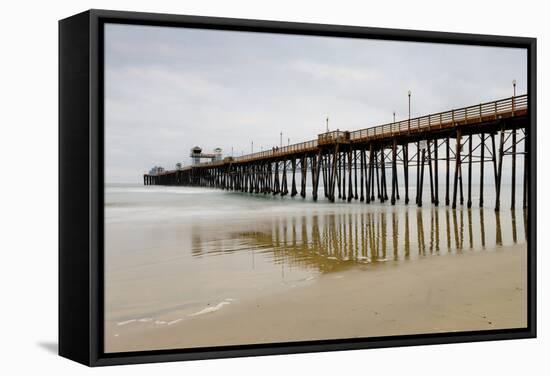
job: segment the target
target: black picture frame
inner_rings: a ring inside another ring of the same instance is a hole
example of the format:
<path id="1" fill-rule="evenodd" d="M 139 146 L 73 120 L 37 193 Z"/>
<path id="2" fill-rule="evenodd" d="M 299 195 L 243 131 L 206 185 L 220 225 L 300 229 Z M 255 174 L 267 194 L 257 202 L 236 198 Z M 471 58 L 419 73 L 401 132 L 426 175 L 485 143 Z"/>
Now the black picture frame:
<path id="1" fill-rule="evenodd" d="M 536 155 L 536 39 L 532 38 L 422 31 L 238 19 L 99 10 L 90 10 L 59 21 L 59 355 L 89 366 L 250 356 L 435 344 L 527 338 L 536 338 L 536 158 L 530 157 Z M 355 339 L 330 340 L 188 349 L 160 350 L 139 352 L 103 353 L 103 80 L 103 27 L 104 23 L 115 23 L 261 32 L 288 34 L 317 35 L 407 41 L 526 48 L 528 56 L 529 136 L 527 145 L 529 153 L 528 240 L 528 327 L 523 329 L 492 330 L 436 334 L 408 335 Z"/>

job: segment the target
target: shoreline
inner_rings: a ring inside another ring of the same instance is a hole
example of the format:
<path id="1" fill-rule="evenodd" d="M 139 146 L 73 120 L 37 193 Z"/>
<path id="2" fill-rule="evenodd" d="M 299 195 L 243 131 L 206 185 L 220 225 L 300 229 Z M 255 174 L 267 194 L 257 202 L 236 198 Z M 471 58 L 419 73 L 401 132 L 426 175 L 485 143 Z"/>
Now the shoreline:
<path id="1" fill-rule="evenodd" d="M 405 263 L 390 261 L 373 268 L 366 267 L 324 274 L 284 291 L 242 300 L 228 298 L 190 314 L 177 317 L 177 313 L 168 320 L 151 319 L 131 320 L 126 323 L 106 323 L 105 352 L 117 352 L 282 342 L 427 333 L 514 328 L 527 326 L 527 248 L 525 244 L 474 252 L 465 251 L 461 253 L 426 257 Z"/>

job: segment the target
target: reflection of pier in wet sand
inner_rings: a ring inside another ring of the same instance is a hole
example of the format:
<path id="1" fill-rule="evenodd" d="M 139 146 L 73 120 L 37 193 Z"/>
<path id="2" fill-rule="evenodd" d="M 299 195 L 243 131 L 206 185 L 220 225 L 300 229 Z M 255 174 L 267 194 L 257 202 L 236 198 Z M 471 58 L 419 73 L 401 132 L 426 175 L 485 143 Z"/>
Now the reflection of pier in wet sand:
<path id="1" fill-rule="evenodd" d="M 425 256 L 450 254 L 488 249 L 493 250 L 504 245 L 524 243 L 527 223 L 526 212 L 513 210 L 505 214 L 491 210 L 476 209 L 452 210 L 445 208 L 413 209 L 396 211 L 384 210 L 369 212 L 350 209 L 346 212 L 313 214 L 308 216 L 273 219 L 269 226 L 264 225 L 252 230 L 232 234 L 230 238 L 237 239 L 242 245 L 242 249 L 258 250 L 270 253 L 275 264 L 284 262 L 297 266 L 315 268 L 322 272 L 338 271 L 354 265 L 415 259 Z M 227 240 L 206 240 L 196 235 L 193 239 L 193 255 L 197 257 L 228 253 Z M 523 228 L 518 229 L 517 224 L 518 216 L 523 222 Z M 502 225 L 506 230 L 503 237 Z"/>

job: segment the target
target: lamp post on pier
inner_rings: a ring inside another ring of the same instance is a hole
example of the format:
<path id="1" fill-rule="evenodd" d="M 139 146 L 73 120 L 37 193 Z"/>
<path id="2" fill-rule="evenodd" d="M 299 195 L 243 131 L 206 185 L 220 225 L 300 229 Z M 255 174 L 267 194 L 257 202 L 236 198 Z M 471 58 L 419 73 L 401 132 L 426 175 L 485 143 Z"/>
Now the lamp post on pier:
<path id="1" fill-rule="evenodd" d="M 515 110 L 515 104 L 516 88 L 516 79 L 513 79 L 512 83 L 513 85 L 513 89 L 512 106 L 512 112 L 516 111 Z"/>
<path id="2" fill-rule="evenodd" d="M 411 110 L 411 95 L 412 93 L 410 89 L 408 92 L 408 130 L 410 133 L 410 128 Z"/>

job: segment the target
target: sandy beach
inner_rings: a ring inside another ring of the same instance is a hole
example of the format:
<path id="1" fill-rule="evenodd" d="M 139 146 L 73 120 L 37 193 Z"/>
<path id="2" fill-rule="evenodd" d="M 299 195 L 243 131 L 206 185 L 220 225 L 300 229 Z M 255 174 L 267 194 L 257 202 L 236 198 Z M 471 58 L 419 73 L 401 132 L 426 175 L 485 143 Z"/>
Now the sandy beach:
<path id="1" fill-rule="evenodd" d="M 105 350 L 109 352 L 130 351 L 311 340 L 494 329 L 523 327 L 527 325 L 527 249 L 524 245 L 507 246 L 481 252 L 464 251 L 456 254 L 434 255 L 403 263 L 392 261 L 355 267 L 342 271 L 320 274 L 289 285 L 287 290 L 255 297 L 238 299 L 227 298 L 212 302 L 193 313 L 173 311 L 164 316 L 106 323 L 106 332 L 113 334 L 105 338 Z"/>

